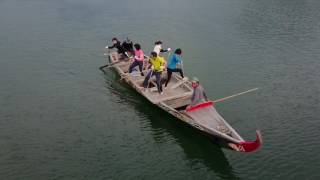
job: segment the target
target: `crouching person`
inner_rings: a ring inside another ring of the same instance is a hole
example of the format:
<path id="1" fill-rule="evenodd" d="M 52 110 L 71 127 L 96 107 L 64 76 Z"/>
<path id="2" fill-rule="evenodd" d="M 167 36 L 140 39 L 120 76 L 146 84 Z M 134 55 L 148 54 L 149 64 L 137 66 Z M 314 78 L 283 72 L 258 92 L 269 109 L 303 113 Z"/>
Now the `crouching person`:
<path id="1" fill-rule="evenodd" d="M 193 93 L 191 99 L 191 101 L 190 105 L 185 109 L 188 109 L 194 106 L 203 102 L 208 101 L 208 99 L 203 87 L 200 85 L 199 80 L 198 78 L 194 77 L 193 77 L 192 81 Z"/>

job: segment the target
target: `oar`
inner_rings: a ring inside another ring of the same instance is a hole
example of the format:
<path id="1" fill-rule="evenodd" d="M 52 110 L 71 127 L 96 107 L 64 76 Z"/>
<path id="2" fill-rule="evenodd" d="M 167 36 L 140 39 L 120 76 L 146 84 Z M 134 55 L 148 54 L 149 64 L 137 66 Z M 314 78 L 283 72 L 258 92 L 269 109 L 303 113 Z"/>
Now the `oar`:
<path id="1" fill-rule="evenodd" d="M 118 61 L 110 63 L 106 65 L 99 67 L 100 70 L 103 70 L 103 68 L 109 68 L 115 65 L 116 64 L 120 63 L 121 61 L 122 60 L 118 60 Z"/>
<path id="2" fill-rule="evenodd" d="M 168 61 L 170 57 L 171 53 L 171 51 L 168 52 L 167 61 Z"/>
<path id="3" fill-rule="evenodd" d="M 111 49 L 107 48 L 109 46 L 106 46 L 105 50 L 107 51 L 104 53 L 104 56 L 106 56 L 110 54 L 110 50 Z"/>
<path id="4" fill-rule="evenodd" d="M 153 69 L 150 69 L 150 71 L 147 73 L 147 76 L 150 73 L 150 78 L 148 79 L 148 81 L 147 81 L 147 90 L 149 89 L 150 81 L 153 75 Z M 151 72 L 151 73 L 150 72 Z"/>
<path id="5" fill-rule="evenodd" d="M 232 98 L 245 94 L 251 92 L 258 90 L 258 88 L 255 88 L 242 92 L 229 96 L 215 100 L 214 101 L 215 103 L 224 101 L 229 99 Z"/>
<path id="6" fill-rule="evenodd" d="M 109 64 L 106 65 L 102 66 L 99 67 L 99 68 L 103 73 L 107 73 L 102 69 L 109 66 Z M 105 54 L 104 52 L 104 56 L 106 56 L 110 54 L 110 49 L 107 48 L 109 46 L 106 46 L 107 51 Z"/>
<path id="7" fill-rule="evenodd" d="M 106 72 L 102 69 L 106 68 L 110 68 L 119 63 L 123 61 L 124 60 L 120 60 L 120 58 L 118 61 L 110 63 L 106 65 L 99 67 L 99 69 L 105 73 Z M 132 59 L 134 57 L 129 57 L 129 59 Z"/>
<path id="8" fill-rule="evenodd" d="M 181 70 L 184 75 L 184 70 L 182 56 L 181 58 Z"/>

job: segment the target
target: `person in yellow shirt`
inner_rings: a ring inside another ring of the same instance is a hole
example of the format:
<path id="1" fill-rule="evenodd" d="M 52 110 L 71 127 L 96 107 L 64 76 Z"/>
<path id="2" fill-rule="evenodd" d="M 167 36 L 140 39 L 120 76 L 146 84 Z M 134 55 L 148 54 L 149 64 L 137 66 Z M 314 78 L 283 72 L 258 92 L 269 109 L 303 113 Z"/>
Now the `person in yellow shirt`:
<path id="1" fill-rule="evenodd" d="M 148 87 L 149 81 L 149 80 L 153 75 L 156 76 L 157 89 L 158 89 L 159 94 L 160 94 L 164 93 L 162 92 L 161 75 L 163 71 L 165 68 L 166 62 L 163 57 L 159 56 L 158 56 L 156 52 L 152 52 L 151 55 L 150 60 L 149 60 L 151 64 L 151 70 L 147 75 L 143 83 L 143 87 L 146 88 Z"/>

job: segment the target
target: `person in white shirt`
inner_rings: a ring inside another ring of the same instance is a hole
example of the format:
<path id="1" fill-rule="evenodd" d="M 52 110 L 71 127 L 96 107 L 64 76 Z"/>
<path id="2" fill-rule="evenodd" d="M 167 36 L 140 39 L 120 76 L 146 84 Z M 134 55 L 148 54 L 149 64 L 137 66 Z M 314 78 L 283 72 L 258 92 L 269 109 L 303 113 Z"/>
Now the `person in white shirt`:
<path id="1" fill-rule="evenodd" d="M 156 41 L 155 44 L 153 51 L 157 53 L 158 56 L 161 52 L 166 52 L 171 51 L 171 48 L 163 49 L 162 46 L 162 41 Z"/>

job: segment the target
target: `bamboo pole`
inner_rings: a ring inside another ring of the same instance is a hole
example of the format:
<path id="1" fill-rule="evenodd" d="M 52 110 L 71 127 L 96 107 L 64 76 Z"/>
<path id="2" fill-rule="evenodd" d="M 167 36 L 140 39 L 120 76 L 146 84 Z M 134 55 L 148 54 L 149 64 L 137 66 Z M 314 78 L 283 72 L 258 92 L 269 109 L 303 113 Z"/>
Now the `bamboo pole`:
<path id="1" fill-rule="evenodd" d="M 258 90 L 258 88 L 255 88 L 242 92 L 229 96 L 215 100 L 214 101 L 215 103 L 224 101 L 229 99 L 232 98 L 245 94 L 251 92 Z"/>

